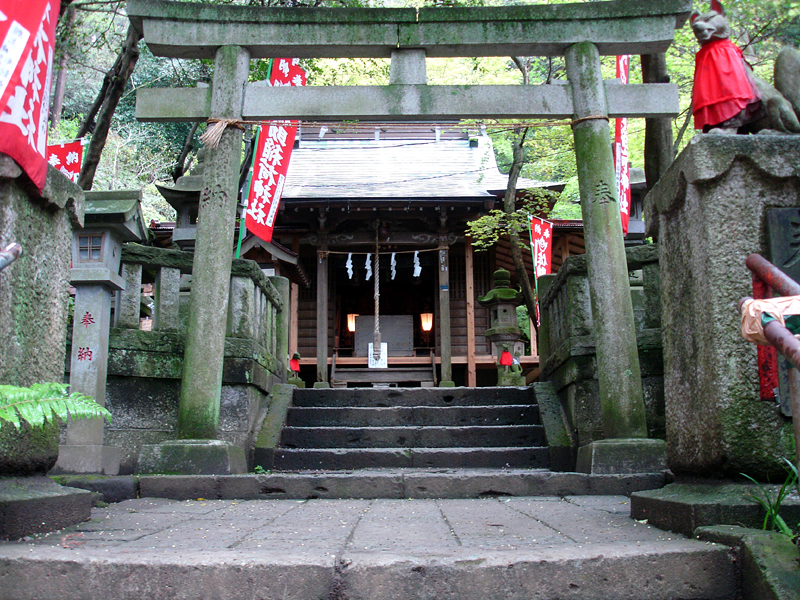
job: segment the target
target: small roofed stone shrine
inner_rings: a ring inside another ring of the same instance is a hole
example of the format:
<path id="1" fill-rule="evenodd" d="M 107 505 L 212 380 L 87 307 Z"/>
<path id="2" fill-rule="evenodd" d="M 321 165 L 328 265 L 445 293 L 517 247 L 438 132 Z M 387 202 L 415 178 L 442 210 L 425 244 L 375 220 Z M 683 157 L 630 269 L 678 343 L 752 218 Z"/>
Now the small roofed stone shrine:
<path id="1" fill-rule="evenodd" d="M 213 82 L 206 88 L 140 90 L 137 94 L 136 118 L 149 121 L 218 121 L 226 124 L 217 147 L 209 148 L 199 210 L 193 282 L 180 405 L 180 438 L 214 438 L 218 416 L 227 296 L 219 293 L 229 282 L 242 136 L 239 122 L 281 119 L 369 121 L 425 121 L 491 118 L 528 119 L 570 119 L 574 137 L 588 261 L 588 274 L 594 317 L 600 397 L 606 436 L 632 448 L 647 434 L 628 277 L 610 144 L 609 117 L 643 118 L 673 116 L 679 112 L 678 91 L 674 84 L 620 84 L 602 80 L 600 55 L 664 53 L 691 10 L 690 0 L 659 0 L 646 3 L 615 1 L 552 5 L 455 8 L 295 10 L 132 0 L 127 7 L 129 17 L 154 55 L 182 58 L 215 59 Z M 426 62 L 427 57 L 478 56 L 555 56 L 566 57 L 567 85 L 491 86 L 427 85 Z M 287 57 L 391 58 L 389 86 L 319 87 L 266 86 L 248 83 L 250 59 Z M 320 211 L 317 268 L 317 384 L 328 385 L 328 268 L 330 253 L 326 211 Z M 446 212 L 441 217 L 435 253 L 438 272 L 438 318 L 447 327 L 450 323 L 450 245 Z M 453 385 L 449 331 L 441 331 L 441 385 Z M 379 222 L 372 234 L 377 249 L 381 230 Z"/>

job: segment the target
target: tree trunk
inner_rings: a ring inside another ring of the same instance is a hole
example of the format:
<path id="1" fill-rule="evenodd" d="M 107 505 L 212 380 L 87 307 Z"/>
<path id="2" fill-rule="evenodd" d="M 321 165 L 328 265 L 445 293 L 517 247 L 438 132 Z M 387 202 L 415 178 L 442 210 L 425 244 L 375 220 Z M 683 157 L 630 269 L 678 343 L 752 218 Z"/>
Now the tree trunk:
<path id="1" fill-rule="evenodd" d="M 189 153 L 192 149 L 192 141 L 198 127 L 199 123 L 195 121 L 192 125 L 186 137 L 184 146 L 172 170 L 171 175 L 173 182 L 177 182 L 178 179 L 185 174 L 186 168 L 186 160 Z"/>
<path id="2" fill-rule="evenodd" d="M 79 186 L 85 190 L 91 189 L 102 152 L 106 142 L 114 112 L 134 69 L 139 56 L 138 42 L 142 37 L 133 27 L 129 26 L 124 44 L 114 65 L 107 75 L 101 92 L 94 104 L 99 108 L 96 112 L 97 120 L 91 140 L 88 146 L 78 182 Z M 90 113 L 87 117 L 85 126 L 90 123 L 92 118 Z M 82 128 L 79 138 L 87 132 Z"/>
<path id="3" fill-rule="evenodd" d="M 65 48 L 62 52 L 57 71 L 53 94 L 53 102 L 50 117 L 51 126 L 55 129 L 58 125 L 61 119 L 67 71 L 66 68 L 69 56 Z M 65 12 L 65 26 L 68 31 L 71 30 L 75 22 L 75 10 L 72 6 L 68 6 Z"/>
<path id="4" fill-rule="evenodd" d="M 518 281 L 523 295 L 530 320 L 538 331 L 536 320 L 536 297 L 526 270 L 520 247 L 519 235 L 513 231 L 510 235 L 510 244 L 512 259 L 514 263 Z M 524 143 L 527 132 L 527 128 L 523 131 L 518 131 L 513 143 L 513 157 L 507 187 L 504 198 L 504 211 L 509 215 L 516 211 L 516 184 L 524 162 Z"/>
<path id="5" fill-rule="evenodd" d="M 674 160 L 673 139 L 671 118 L 649 118 L 645 120 L 646 124 L 644 157 L 646 181 L 648 190 L 653 187 Z M 669 78 L 667 71 L 666 58 L 664 53 L 641 56 L 643 83 L 669 83 Z"/>

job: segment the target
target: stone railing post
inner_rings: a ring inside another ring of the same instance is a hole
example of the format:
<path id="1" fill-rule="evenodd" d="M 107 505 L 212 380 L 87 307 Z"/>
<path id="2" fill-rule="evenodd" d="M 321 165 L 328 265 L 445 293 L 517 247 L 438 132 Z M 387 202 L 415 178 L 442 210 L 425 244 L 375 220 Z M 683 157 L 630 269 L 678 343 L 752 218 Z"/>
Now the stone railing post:
<path id="1" fill-rule="evenodd" d="M 287 278 L 274 276 L 269 278 L 283 300 L 283 310 L 279 310 L 273 305 L 271 305 L 271 311 L 274 316 L 271 329 L 271 350 L 274 356 L 282 366 L 280 382 L 285 383 L 288 375 L 289 345 L 290 311 L 289 309 L 290 283 Z"/>
<path id="2" fill-rule="evenodd" d="M 153 329 L 160 331 L 179 331 L 180 282 L 181 274 L 179 269 L 175 268 L 161 267 L 157 274 L 154 289 L 154 314 Z"/>
<path id="3" fill-rule="evenodd" d="M 121 276 L 124 281 L 125 288 L 119 292 L 118 298 L 119 302 L 115 312 L 116 326 L 121 328 L 132 329 L 140 329 L 141 296 L 142 268 L 142 264 L 123 262 L 121 268 Z"/>
<path id="4" fill-rule="evenodd" d="M 632 440 L 646 438 L 647 429 L 628 273 L 623 240 L 611 150 L 607 105 L 598 50 L 593 43 L 581 42 L 568 48 L 565 57 L 572 92 L 574 115 L 573 131 L 585 235 L 587 261 L 597 354 L 598 379 L 605 441 L 617 439 Z M 618 468 L 629 469 L 630 465 L 618 466 L 627 459 L 646 456 L 641 443 L 625 443 L 630 452 L 623 451 L 622 446 L 595 442 L 579 451 L 578 470 L 601 472 L 613 466 L 598 463 L 617 462 Z M 665 449 L 662 441 L 657 450 L 662 455 L 644 470 L 663 468 Z M 626 458 L 620 460 L 620 452 L 627 453 Z"/>

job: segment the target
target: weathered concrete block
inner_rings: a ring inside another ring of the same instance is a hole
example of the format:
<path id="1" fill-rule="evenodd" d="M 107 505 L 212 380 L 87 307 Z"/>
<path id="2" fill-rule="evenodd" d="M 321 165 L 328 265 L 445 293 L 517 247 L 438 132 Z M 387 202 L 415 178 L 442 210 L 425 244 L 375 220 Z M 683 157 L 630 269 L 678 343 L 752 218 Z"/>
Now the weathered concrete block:
<path id="1" fill-rule="evenodd" d="M 660 528 L 691 536 L 696 528 L 717 525 L 739 525 L 756 528 L 762 528 L 765 513 L 754 497 L 761 497 L 758 488 L 752 484 L 736 484 L 719 480 L 689 483 L 673 483 L 663 488 L 638 492 L 631 495 L 631 516 L 636 519 L 647 519 L 650 524 Z M 800 521 L 800 499 L 789 497 L 782 503 L 781 514 L 789 525 Z M 774 497 L 779 486 L 767 485 L 766 489 Z"/>
<path id="2" fill-rule="evenodd" d="M 226 474 L 245 473 L 247 469 L 244 447 L 231 445 L 221 440 L 181 440 L 169 440 L 156 445 L 143 445 L 139 458 L 137 472 L 145 474 Z"/>
<path id="3" fill-rule="evenodd" d="M 130 476 L 115 476 L 111 477 L 91 475 L 65 475 L 61 476 L 51 476 L 52 479 L 61 485 L 101 494 L 103 502 L 114 503 L 137 498 L 139 490 L 138 478 Z"/>
<path id="4" fill-rule="evenodd" d="M 800 175 L 796 169 L 800 158 L 800 147 L 797 136 L 723 136 L 701 135 L 694 138 L 646 198 L 646 219 L 651 235 L 657 232 L 660 270 L 666 416 L 669 467 L 676 473 L 717 476 L 744 472 L 761 479 L 783 475 L 782 457 L 792 456 L 792 425 L 773 405 L 759 401 L 756 346 L 743 341 L 739 329 L 738 299 L 752 295 L 751 275 L 744 262 L 751 252 L 769 257 L 764 225 L 767 208 L 800 206 Z"/>
<path id="5" fill-rule="evenodd" d="M 576 469 L 579 472 L 595 474 L 615 474 L 656 473 L 663 472 L 666 468 L 666 444 L 663 440 L 647 439 L 608 439 L 595 441 L 578 449 Z"/>
<path id="6" fill-rule="evenodd" d="M 166 498 L 176 500 L 186 500 L 202 498 L 209 499 L 219 499 L 219 477 L 212 475 L 198 476 L 194 475 L 176 476 L 140 476 L 139 481 L 139 489 L 141 498 L 150 497 Z"/>
<path id="7" fill-rule="evenodd" d="M 92 494 L 87 491 L 61 486 L 42 474 L 38 476 L 0 478 L 0 539 L 18 539 L 22 537 L 61 529 L 89 519 L 92 505 Z"/>

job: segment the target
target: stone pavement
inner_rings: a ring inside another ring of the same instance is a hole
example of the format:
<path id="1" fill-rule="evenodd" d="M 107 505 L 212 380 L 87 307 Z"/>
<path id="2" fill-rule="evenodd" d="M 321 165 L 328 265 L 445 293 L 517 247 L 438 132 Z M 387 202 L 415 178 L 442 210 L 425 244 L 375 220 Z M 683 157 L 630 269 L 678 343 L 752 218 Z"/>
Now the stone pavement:
<path id="1" fill-rule="evenodd" d="M 0 544 L 0 599 L 104 599 L 143 598 L 312 600 L 399 600 L 668 599 L 726 599 L 734 597 L 736 580 L 728 548 L 666 532 L 630 518 L 630 500 L 624 496 L 550 496 L 449 500 L 174 500 L 143 498 L 93 509 L 91 521 L 38 538 Z"/>

